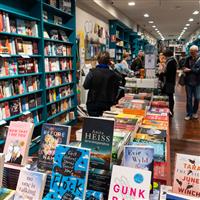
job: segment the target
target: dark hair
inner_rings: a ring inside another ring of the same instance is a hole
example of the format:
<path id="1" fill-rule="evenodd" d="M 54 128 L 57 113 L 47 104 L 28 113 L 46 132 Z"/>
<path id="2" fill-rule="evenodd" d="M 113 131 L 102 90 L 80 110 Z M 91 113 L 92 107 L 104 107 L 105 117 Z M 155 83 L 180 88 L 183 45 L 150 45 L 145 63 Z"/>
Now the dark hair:
<path id="1" fill-rule="evenodd" d="M 163 53 L 164 56 L 169 57 L 173 56 L 173 51 L 172 50 L 168 48 L 169 49 L 166 49 Z"/>
<path id="2" fill-rule="evenodd" d="M 104 64 L 108 65 L 110 62 L 110 56 L 109 52 L 103 51 L 105 52 L 100 52 L 98 55 L 97 59 L 99 64 Z"/>

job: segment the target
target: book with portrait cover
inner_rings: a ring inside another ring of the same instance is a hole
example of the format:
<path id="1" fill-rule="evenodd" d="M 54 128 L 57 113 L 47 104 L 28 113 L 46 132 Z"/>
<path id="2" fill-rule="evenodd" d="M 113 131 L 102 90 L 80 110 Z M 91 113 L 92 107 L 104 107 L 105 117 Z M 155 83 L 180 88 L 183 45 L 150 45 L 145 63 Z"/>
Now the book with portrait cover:
<path id="1" fill-rule="evenodd" d="M 21 169 L 17 185 L 16 192 L 14 200 L 20 200 L 24 199 L 29 200 L 37 199 L 38 200 L 42 200 L 42 198 L 46 181 L 46 179 L 47 175 L 43 173 L 32 171 L 24 169 Z"/>
<path id="2" fill-rule="evenodd" d="M 182 154 L 177 153 L 176 156 L 176 161 L 174 175 L 173 186 L 172 190 L 175 194 L 176 193 L 192 197 L 196 198 L 200 198 L 200 156 L 198 156 Z"/>
<path id="3" fill-rule="evenodd" d="M 4 148 L 5 160 L 6 163 L 11 163 L 23 165 L 26 164 L 27 157 L 28 155 L 29 147 L 31 140 L 34 127 L 33 123 L 16 121 L 11 121 L 9 126 L 5 144 Z"/>
<path id="4" fill-rule="evenodd" d="M 111 180 L 108 199 L 111 200 L 120 200 L 124 199 L 128 200 L 129 199 L 133 200 L 133 199 L 137 200 L 142 199 L 149 199 L 150 192 L 150 188 L 151 172 L 149 171 L 144 170 L 140 169 L 136 169 L 128 167 L 114 165 L 113 167 Z"/>
<path id="5" fill-rule="evenodd" d="M 53 160 L 55 152 L 56 146 L 59 144 L 69 144 L 71 129 L 71 127 L 69 126 L 59 125 L 44 123 L 42 127 L 41 139 L 39 152 L 38 153 L 38 169 L 42 171 L 51 171 L 52 169 L 53 164 Z"/>
<path id="6" fill-rule="evenodd" d="M 112 148 L 114 125 L 114 120 L 110 119 L 100 118 L 90 117 L 86 117 L 83 124 L 82 135 L 81 146 L 86 148 L 90 148 L 91 150 L 91 158 L 90 167 L 94 168 L 105 169 L 110 169 L 110 165 L 112 156 Z"/>
<path id="7" fill-rule="evenodd" d="M 78 199 L 82 200 L 85 199 L 86 193 L 88 175 L 90 155 L 90 150 L 85 148 L 74 147 L 65 145 L 61 145 L 59 144 L 56 148 L 53 167 L 49 193 L 47 194 L 43 200 L 47 200 L 74 199 Z"/>

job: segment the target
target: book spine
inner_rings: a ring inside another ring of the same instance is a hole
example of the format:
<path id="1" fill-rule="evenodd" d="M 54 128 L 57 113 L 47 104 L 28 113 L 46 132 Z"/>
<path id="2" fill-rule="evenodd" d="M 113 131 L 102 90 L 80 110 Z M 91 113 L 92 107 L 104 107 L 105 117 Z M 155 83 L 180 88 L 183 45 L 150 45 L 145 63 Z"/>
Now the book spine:
<path id="1" fill-rule="evenodd" d="M 6 32 L 10 33 L 10 23 L 8 14 L 6 12 Z"/>

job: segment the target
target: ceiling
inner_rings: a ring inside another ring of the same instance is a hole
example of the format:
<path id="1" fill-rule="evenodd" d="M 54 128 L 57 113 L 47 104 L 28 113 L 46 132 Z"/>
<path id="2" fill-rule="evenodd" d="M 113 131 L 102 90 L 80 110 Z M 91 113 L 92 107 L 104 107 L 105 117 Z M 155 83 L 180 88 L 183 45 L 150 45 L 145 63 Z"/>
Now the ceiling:
<path id="1" fill-rule="evenodd" d="M 177 39 L 180 34 L 187 23 L 191 24 L 181 38 L 186 38 L 199 28 L 200 28 L 200 14 L 196 15 L 191 14 L 196 10 L 200 10 L 200 0 L 133 0 L 135 2 L 135 6 L 129 6 L 127 2 L 133 1 L 131 0 L 108 0 L 112 5 L 129 18 L 138 24 L 154 36 L 159 39 L 160 37 L 156 31 L 152 27 L 152 25 L 156 25 L 156 26 L 163 35 L 166 40 L 170 38 Z M 144 18 L 145 13 L 149 13 L 149 18 Z M 149 24 L 147 21 L 154 20 L 154 24 Z M 189 17 L 195 20 L 192 22 L 188 22 Z"/>

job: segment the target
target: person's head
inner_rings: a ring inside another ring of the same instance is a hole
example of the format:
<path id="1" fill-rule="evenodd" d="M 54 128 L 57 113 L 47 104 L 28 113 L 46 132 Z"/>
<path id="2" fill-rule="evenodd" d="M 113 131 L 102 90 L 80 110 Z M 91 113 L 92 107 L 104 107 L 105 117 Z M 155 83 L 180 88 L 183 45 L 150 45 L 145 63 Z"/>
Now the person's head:
<path id="1" fill-rule="evenodd" d="M 138 53 L 138 57 L 141 58 L 144 56 L 144 53 L 141 49 Z"/>
<path id="2" fill-rule="evenodd" d="M 123 55 L 123 59 L 125 60 L 129 59 L 129 53 L 128 52 L 124 52 Z"/>
<path id="3" fill-rule="evenodd" d="M 164 53 L 160 53 L 159 56 L 159 62 L 161 63 L 165 63 L 166 61 L 166 57 L 162 54 Z"/>
<path id="4" fill-rule="evenodd" d="M 103 64 L 108 65 L 110 64 L 110 56 L 109 52 L 105 51 L 104 52 L 100 52 L 98 55 L 97 60 L 99 64 Z"/>
<path id="5" fill-rule="evenodd" d="M 173 51 L 171 49 L 167 48 L 163 53 L 163 55 L 167 58 L 168 58 L 173 56 Z"/>
<path id="6" fill-rule="evenodd" d="M 190 48 L 190 55 L 193 57 L 197 57 L 198 53 L 198 46 L 194 45 L 193 44 Z"/>

